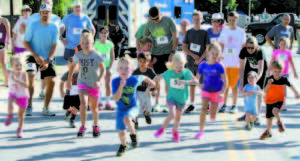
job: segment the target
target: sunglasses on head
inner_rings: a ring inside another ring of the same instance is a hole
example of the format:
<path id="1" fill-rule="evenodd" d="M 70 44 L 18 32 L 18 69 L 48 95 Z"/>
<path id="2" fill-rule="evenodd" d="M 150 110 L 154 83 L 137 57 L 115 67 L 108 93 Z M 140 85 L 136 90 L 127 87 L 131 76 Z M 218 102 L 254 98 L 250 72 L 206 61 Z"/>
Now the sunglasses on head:
<path id="1" fill-rule="evenodd" d="M 254 47 L 245 47 L 249 50 L 254 50 Z"/>

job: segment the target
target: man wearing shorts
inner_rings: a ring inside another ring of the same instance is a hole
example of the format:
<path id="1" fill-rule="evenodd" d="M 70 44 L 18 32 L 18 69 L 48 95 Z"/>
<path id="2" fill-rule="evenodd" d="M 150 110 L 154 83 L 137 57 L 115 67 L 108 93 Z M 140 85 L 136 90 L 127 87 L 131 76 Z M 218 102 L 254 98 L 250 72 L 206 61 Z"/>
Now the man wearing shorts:
<path id="1" fill-rule="evenodd" d="M 80 42 L 80 37 L 83 29 L 87 29 L 91 30 L 93 35 L 95 34 L 95 29 L 89 17 L 83 14 L 82 13 L 82 3 L 79 1 L 77 1 L 73 3 L 73 13 L 72 13 L 67 16 L 62 20 L 65 27 L 66 33 L 66 40 L 61 37 L 60 38 L 63 42 L 65 46 L 64 59 L 68 60 L 74 56 L 75 52 L 76 44 L 77 46 Z M 62 31 L 61 34 L 63 33 Z"/>
<path id="2" fill-rule="evenodd" d="M 223 49 L 223 54 L 224 60 L 223 58 L 222 62 L 225 68 L 225 72 L 227 77 L 228 83 L 228 85 L 224 93 L 224 105 L 220 108 L 219 112 L 225 112 L 227 106 L 226 104 L 228 96 L 229 90 L 230 87 L 232 89 L 232 93 L 233 101 L 232 106 L 230 110 L 230 113 L 235 113 L 236 111 L 236 106 L 238 95 L 239 70 L 239 54 L 246 41 L 246 35 L 244 30 L 238 27 L 237 26 L 238 18 L 239 18 L 237 13 L 233 11 L 228 14 L 228 16 L 229 28 L 224 28 L 221 33 L 219 40 L 221 45 Z"/>
<path id="3" fill-rule="evenodd" d="M 163 16 L 161 14 L 161 10 L 157 7 L 155 6 L 149 9 L 149 15 L 152 19 L 148 21 L 145 28 L 144 35 L 146 37 L 151 37 L 153 40 L 153 46 L 151 54 L 152 56 L 152 60 L 157 63 L 153 64 L 153 68 L 156 74 L 159 75 L 163 73 L 167 70 L 166 64 L 172 57 L 175 53 L 175 50 L 177 46 L 177 35 L 176 26 L 174 20 L 169 17 Z M 157 101 L 154 107 L 152 108 L 157 109 L 159 109 L 160 108 L 158 103 Z M 159 89 L 158 92 L 158 96 L 160 92 L 160 90 Z"/>
<path id="4" fill-rule="evenodd" d="M 49 109 L 49 105 L 52 98 L 54 86 L 54 79 L 56 75 L 53 64 L 53 60 L 54 54 L 56 50 L 59 31 L 58 27 L 53 23 L 50 22 L 51 10 L 51 6 L 47 4 L 42 4 L 40 9 L 41 19 L 40 21 L 36 21 L 31 23 L 27 29 L 25 35 L 24 40 L 24 44 L 26 48 L 32 55 L 28 58 L 27 63 L 27 70 L 29 77 L 29 86 L 30 96 L 28 102 L 28 106 L 32 109 L 32 98 L 34 90 L 34 84 L 33 84 L 35 77 L 35 71 L 40 69 L 41 73 L 41 79 L 44 79 L 46 83 L 46 94 L 44 100 L 44 106 L 42 114 L 48 116 L 54 116 L 55 114 L 50 113 Z M 31 111 L 29 115 L 31 117 Z"/>
<path id="5" fill-rule="evenodd" d="M 193 23 L 195 27 L 187 31 L 185 37 L 183 41 L 183 49 L 186 54 L 187 52 L 187 68 L 196 76 L 198 69 L 199 64 L 205 59 L 206 55 L 204 54 L 206 50 L 206 49 L 210 43 L 209 33 L 206 30 L 200 29 L 201 22 L 203 18 L 202 13 L 200 12 L 194 12 L 192 16 Z M 190 104 L 186 110 L 185 109 L 185 113 L 189 113 L 194 110 L 195 106 L 194 105 L 195 100 L 196 86 L 190 86 Z"/>

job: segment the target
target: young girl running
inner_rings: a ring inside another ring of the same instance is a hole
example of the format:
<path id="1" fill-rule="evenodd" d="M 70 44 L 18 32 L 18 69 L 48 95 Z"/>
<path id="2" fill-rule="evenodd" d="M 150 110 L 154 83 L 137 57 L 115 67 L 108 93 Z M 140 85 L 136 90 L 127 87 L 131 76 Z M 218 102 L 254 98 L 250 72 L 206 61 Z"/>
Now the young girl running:
<path id="1" fill-rule="evenodd" d="M 159 81 L 159 79 L 164 78 L 165 82 L 168 87 L 169 91 L 167 94 L 167 106 L 169 109 L 169 114 L 168 116 L 165 120 L 161 128 L 154 134 L 157 138 L 162 136 L 165 131 L 165 130 L 172 120 L 175 119 L 174 127 L 172 131 L 173 139 L 176 143 L 180 141 L 178 130 L 182 113 L 189 95 L 188 86 L 190 84 L 196 84 L 196 80 L 188 69 L 185 69 L 184 67 L 186 63 L 186 58 L 184 54 L 182 53 L 176 53 L 173 57 L 171 63 L 167 63 L 168 70 L 162 74 L 163 75 L 157 77 Z"/>
<path id="2" fill-rule="evenodd" d="M 112 110 L 112 107 L 110 103 L 111 87 L 111 71 L 114 61 L 115 56 L 114 55 L 114 45 L 111 41 L 107 40 L 108 34 L 109 36 L 109 31 L 107 27 L 102 27 L 101 29 L 100 27 L 99 34 L 100 40 L 96 42 L 94 46 L 96 50 L 97 51 L 98 51 L 103 58 L 104 60 L 104 64 L 106 69 L 105 82 L 106 95 L 105 100 L 105 109 L 108 110 Z M 98 106 L 101 110 L 103 105 L 101 102 L 101 98 L 98 99 L 100 100 Z"/>
<path id="3" fill-rule="evenodd" d="M 23 133 L 24 117 L 26 110 L 28 102 L 28 95 L 29 97 L 28 90 L 27 77 L 26 73 L 22 71 L 23 63 L 23 62 L 20 57 L 15 56 L 11 58 L 12 62 L 12 66 L 13 70 L 9 70 L 7 71 L 7 75 L 9 75 L 9 86 L 8 107 L 8 115 L 6 120 L 5 121 L 5 125 L 8 126 L 11 124 L 13 117 L 13 103 L 15 103 L 19 106 L 18 115 L 18 127 L 16 133 L 18 138 L 22 138 L 23 137 Z"/>
<path id="4" fill-rule="evenodd" d="M 199 81 L 202 76 L 203 78 L 203 84 L 199 84 L 202 91 L 202 110 L 200 114 L 200 131 L 196 134 L 195 138 L 199 139 L 200 137 L 204 135 L 204 129 L 206 117 L 207 110 L 207 108 L 210 102 L 211 103 L 210 110 L 210 118 L 212 122 L 216 119 L 216 115 L 218 107 L 218 104 L 222 102 L 223 98 L 223 94 L 227 86 L 227 79 L 225 75 L 225 71 L 223 65 L 219 62 L 221 55 L 221 49 L 220 45 L 216 43 L 212 43 L 210 46 L 209 44 L 207 61 L 199 65 L 197 76 L 196 76 Z"/>
<path id="5" fill-rule="evenodd" d="M 272 56 L 272 59 L 270 64 L 274 61 L 277 60 L 283 63 L 284 65 L 283 71 L 282 72 L 282 76 L 288 78 L 289 78 L 289 66 L 291 66 L 294 74 L 294 78 L 296 78 L 297 80 L 298 77 L 294 63 L 291 52 L 288 48 L 288 39 L 284 37 L 281 37 L 279 41 L 279 49 L 275 50 Z M 282 110 L 285 111 L 287 110 L 286 106 L 284 103 L 283 106 Z M 270 65 L 270 70 L 268 71 L 268 75 L 270 75 L 270 71 L 272 70 L 272 66 Z M 285 95 L 286 97 L 286 92 Z"/>
<path id="6" fill-rule="evenodd" d="M 80 100 L 80 108 L 81 126 L 77 135 L 79 137 L 83 137 L 86 131 L 87 109 L 87 105 L 89 104 L 92 111 L 93 118 L 94 122 L 93 129 L 93 136 L 96 137 L 100 136 L 100 128 L 98 124 L 98 109 L 97 107 L 99 98 L 100 84 L 101 79 L 105 73 L 105 68 L 103 63 L 104 61 L 100 54 L 96 52 L 93 48 L 93 44 L 94 39 L 92 33 L 83 33 L 80 39 L 80 43 L 83 50 L 75 54 L 71 63 L 68 77 L 67 86 L 66 88 L 70 90 L 72 86 L 71 82 L 73 75 L 75 67 L 79 64 L 79 74 L 77 82 L 78 89 Z M 98 71 L 100 67 L 100 75 Z"/>
<path id="7" fill-rule="evenodd" d="M 244 107 L 246 115 L 246 124 L 245 126 L 246 130 L 250 130 L 253 128 L 254 122 L 256 119 L 258 114 L 256 105 L 257 95 L 262 95 L 262 92 L 259 86 L 256 84 L 257 80 L 257 73 L 253 71 L 252 71 L 248 73 L 248 78 L 247 76 L 248 82 L 248 84 L 246 84 L 242 91 L 242 95 L 244 96 Z"/>

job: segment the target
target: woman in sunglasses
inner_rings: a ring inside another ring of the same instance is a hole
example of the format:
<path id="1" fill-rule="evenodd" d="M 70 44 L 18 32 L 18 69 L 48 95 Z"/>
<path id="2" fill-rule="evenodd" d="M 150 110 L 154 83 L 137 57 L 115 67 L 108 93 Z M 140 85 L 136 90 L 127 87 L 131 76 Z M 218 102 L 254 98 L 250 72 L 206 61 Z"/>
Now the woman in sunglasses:
<path id="1" fill-rule="evenodd" d="M 264 89 L 264 83 L 266 79 L 267 75 L 268 65 L 267 67 L 267 62 L 264 55 L 263 51 L 259 48 L 257 41 L 255 37 L 251 36 L 246 40 L 246 44 L 244 48 L 241 51 L 239 55 L 240 61 L 240 71 L 239 69 L 240 75 L 240 84 L 239 88 L 242 89 L 247 84 L 248 84 L 247 76 L 249 72 L 253 71 L 257 73 L 258 77 L 256 84 L 261 88 L 259 89 Z M 259 114 L 261 109 L 263 96 L 258 96 L 258 113 L 256 121 L 255 120 L 254 125 L 259 126 L 260 124 L 258 117 L 259 119 Z M 243 117 L 238 118 L 238 121 L 244 121 L 245 119 L 245 115 L 241 116 Z"/>
<path id="2" fill-rule="evenodd" d="M 222 16 L 218 13 L 214 13 L 212 16 L 212 21 L 211 19 L 212 27 L 207 30 L 207 31 L 209 34 L 210 39 L 211 43 L 219 42 L 218 41 L 218 37 L 219 39 L 222 29 L 222 20 L 223 20 Z"/>

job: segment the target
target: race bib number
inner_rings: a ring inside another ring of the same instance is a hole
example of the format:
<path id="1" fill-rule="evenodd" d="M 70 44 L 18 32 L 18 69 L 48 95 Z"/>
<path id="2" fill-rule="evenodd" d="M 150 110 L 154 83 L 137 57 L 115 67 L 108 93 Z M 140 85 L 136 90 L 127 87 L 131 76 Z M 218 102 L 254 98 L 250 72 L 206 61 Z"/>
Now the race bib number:
<path id="1" fill-rule="evenodd" d="M 226 52 L 228 55 L 232 55 L 236 53 L 236 50 L 233 48 L 226 48 Z"/>
<path id="2" fill-rule="evenodd" d="M 104 53 L 100 55 L 102 56 L 102 57 L 105 61 L 109 59 L 109 55 L 105 53 Z"/>
<path id="3" fill-rule="evenodd" d="M 179 80 L 177 79 L 171 79 L 171 80 L 170 84 L 171 88 L 180 89 L 184 89 L 184 84 L 179 83 Z"/>
<path id="4" fill-rule="evenodd" d="M 81 28 L 74 28 L 73 30 L 73 34 L 81 34 L 82 30 Z"/>
<path id="5" fill-rule="evenodd" d="M 219 41 L 218 40 L 217 38 L 211 38 L 211 43 L 215 43 Z"/>
<path id="6" fill-rule="evenodd" d="M 3 33 L 0 32 L 0 39 L 4 38 L 3 37 Z"/>
<path id="7" fill-rule="evenodd" d="M 70 91 L 70 95 L 78 95 L 78 89 L 77 85 L 72 85 L 72 87 Z"/>
<path id="8" fill-rule="evenodd" d="M 286 54 L 279 54 L 278 56 L 278 60 L 280 61 L 284 61 L 283 62 L 287 60 L 288 59 Z"/>
<path id="9" fill-rule="evenodd" d="M 190 47 L 191 51 L 198 52 L 200 52 L 201 47 L 202 46 L 197 44 L 191 43 Z"/>
<path id="10" fill-rule="evenodd" d="M 88 67 L 82 67 L 81 70 L 81 79 L 87 80 L 88 79 L 87 76 L 88 71 Z"/>
<path id="11" fill-rule="evenodd" d="M 159 45 L 164 44 L 168 44 L 168 38 L 165 36 L 157 38 L 157 44 Z"/>
<path id="12" fill-rule="evenodd" d="M 36 71 L 36 64 L 34 63 L 28 63 L 26 68 L 27 68 L 28 71 Z"/>

